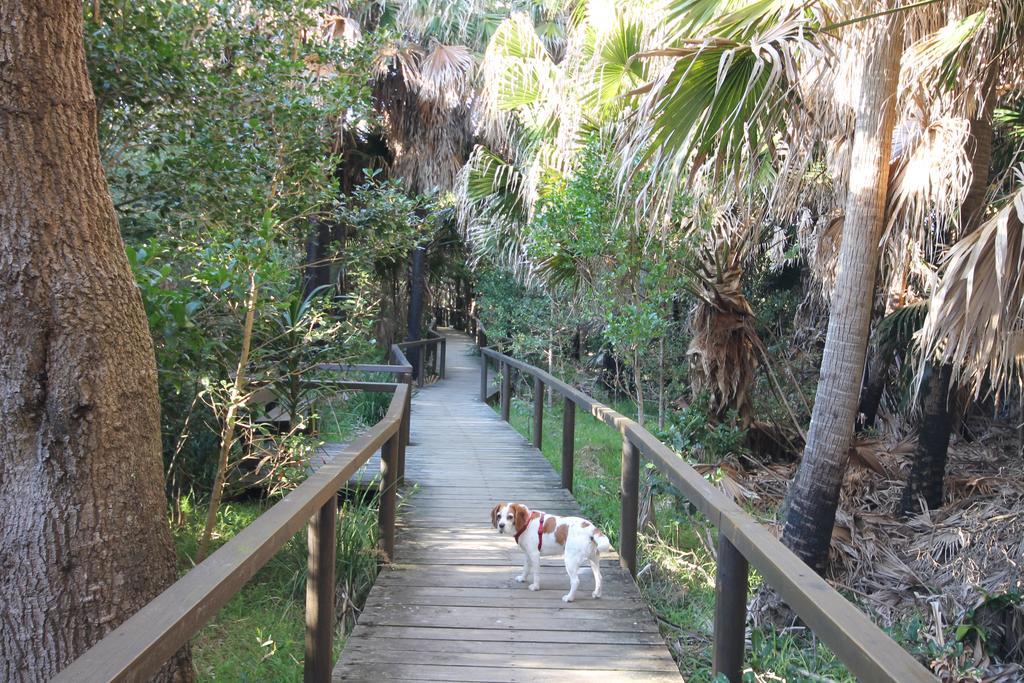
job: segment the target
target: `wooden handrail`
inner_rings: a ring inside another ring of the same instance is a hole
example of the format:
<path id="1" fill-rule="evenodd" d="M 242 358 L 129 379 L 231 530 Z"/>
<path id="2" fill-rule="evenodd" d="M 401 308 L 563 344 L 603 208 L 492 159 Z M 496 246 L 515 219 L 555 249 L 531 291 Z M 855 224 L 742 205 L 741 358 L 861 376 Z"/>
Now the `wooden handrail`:
<path id="1" fill-rule="evenodd" d="M 394 550 L 395 492 L 404 464 L 404 453 L 408 440 L 411 369 L 400 348 L 392 347 L 392 358 L 404 367 L 405 382 L 396 384 L 369 383 L 374 391 L 389 386 L 394 395 L 383 418 L 252 523 L 65 668 L 54 680 L 59 682 L 147 680 L 219 611 L 291 537 L 308 524 L 310 579 L 307 584 L 305 681 L 330 681 L 334 616 L 334 594 L 335 532 L 337 493 L 375 452 L 382 451 L 382 469 L 380 518 L 382 554 L 391 559 Z"/>
<path id="2" fill-rule="evenodd" d="M 401 342 L 395 345 L 400 350 L 415 351 L 413 362 L 413 374 L 417 381 L 418 386 L 423 386 L 425 378 L 424 368 L 425 362 L 425 351 L 421 350 L 427 347 L 426 351 L 432 351 L 432 373 L 441 379 L 445 379 L 446 367 L 446 349 L 447 339 L 433 330 L 427 330 L 425 338 L 412 341 Z"/>
<path id="3" fill-rule="evenodd" d="M 320 370 L 338 372 L 352 372 L 383 373 L 399 375 L 413 371 L 411 365 L 405 364 L 386 365 L 382 364 L 350 364 L 322 363 L 314 366 L 314 370 Z"/>
<path id="4" fill-rule="evenodd" d="M 623 520 L 619 553 L 621 562 L 635 575 L 637 477 L 635 452 L 652 462 L 719 531 L 716 588 L 716 613 L 713 662 L 715 671 L 723 673 L 731 681 L 740 681 L 745 631 L 748 563 L 758 570 L 764 578 L 797 613 L 806 625 L 831 648 L 859 680 L 885 682 L 934 682 L 939 680 L 744 510 L 638 423 L 542 370 L 489 348 L 482 348 L 481 391 L 486 385 L 488 358 L 496 362 L 502 370 L 502 417 L 508 420 L 508 403 L 512 388 L 509 373 L 513 367 L 564 397 L 566 412 L 579 407 L 620 432 L 623 437 L 622 491 Z M 563 438 L 563 467 L 572 468 L 572 440 Z M 536 424 L 534 438 L 539 441 L 540 424 Z M 536 398 L 544 394 L 535 390 Z"/>

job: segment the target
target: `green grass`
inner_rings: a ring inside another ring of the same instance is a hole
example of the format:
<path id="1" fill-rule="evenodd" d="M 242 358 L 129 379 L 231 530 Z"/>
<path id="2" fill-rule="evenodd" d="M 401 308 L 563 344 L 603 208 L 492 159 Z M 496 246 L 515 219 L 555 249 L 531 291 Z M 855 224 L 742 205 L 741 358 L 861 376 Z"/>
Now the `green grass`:
<path id="1" fill-rule="evenodd" d="M 646 465 L 641 473 L 641 488 L 654 491 L 655 529 L 640 537 L 638 564 L 643 569 L 638 581 L 641 592 L 651 606 L 686 680 L 696 683 L 711 681 L 711 648 L 713 632 L 715 563 L 707 543 L 714 538 L 713 528 L 701 515 L 691 514 L 654 467 Z M 577 413 L 575 428 L 574 496 L 587 516 L 604 529 L 616 544 L 620 525 L 620 500 L 619 493 L 621 434 L 589 415 Z M 766 681 L 855 680 L 832 652 L 804 632 L 780 633 L 764 629 L 753 629 L 745 663 L 744 681 Z M 541 450 L 557 471 L 561 469 L 561 401 L 555 400 L 553 408 L 545 410 Z M 524 437 L 532 435 L 532 405 L 528 401 L 513 399 L 510 422 Z M 610 407 L 635 418 L 635 410 L 629 401 L 609 402 Z M 761 578 L 751 571 L 751 591 L 760 586 Z"/>
<path id="2" fill-rule="evenodd" d="M 384 392 L 351 392 L 343 395 L 327 396 L 320 398 L 317 410 L 318 415 L 316 421 L 318 436 L 324 442 L 347 441 L 361 426 L 374 424 L 381 419 L 387 410 L 392 394 Z M 381 377 L 367 378 L 379 382 Z"/>
<path id="3" fill-rule="evenodd" d="M 304 609 L 307 555 L 306 535 L 303 531 L 290 539 L 253 578 L 217 614 L 192 640 L 192 653 L 199 681 L 297 681 L 302 679 L 305 635 Z M 361 605 L 376 575 L 377 514 L 371 500 L 344 500 L 341 506 L 338 528 L 338 553 L 336 567 L 339 595 L 347 596 L 348 601 L 338 600 L 347 607 L 341 611 L 335 634 L 335 659 L 340 652 L 343 642 L 355 619 L 354 605 Z M 245 501 L 225 504 L 218 515 L 214 546 L 222 545 L 253 521 L 276 501 Z M 190 569 L 207 510 L 187 500 L 182 503 L 185 522 L 173 531 L 182 574 Z"/>

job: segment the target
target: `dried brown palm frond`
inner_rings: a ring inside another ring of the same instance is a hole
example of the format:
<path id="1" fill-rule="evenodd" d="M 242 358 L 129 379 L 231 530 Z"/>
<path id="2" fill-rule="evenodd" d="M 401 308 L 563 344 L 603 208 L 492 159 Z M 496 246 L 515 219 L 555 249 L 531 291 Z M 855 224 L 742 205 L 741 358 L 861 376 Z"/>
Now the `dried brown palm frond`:
<path id="1" fill-rule="evenodd" d="M 758 365 L 758 348 L 761 343 L 754 328 L 754 315 L 741 287 L 745 267 L 759 240 L 749 222 L 745 224 L 728 211 L 721 211 L 716 218 L 712 231 L 690 270 L 691 290 L 697 301 L 691 313 L 690 324 L 693 337 L 687 350 L 692 388 L 698 393 L 705 391 L 710 395 L 710 410 L 717 419 L 724 419 L 730 411 L 736 411 L 744 428 L 749 425 L 752 414 L 751 390 L 754 384 L 754 374 Z"/>
<path id="2" fill-rule="evenodd" d="M 809 269 L 815 281 L 821 287 L 824 299 L 830 300 L 836 276 L 839 249 L 844 223 L 843 215 L 837 210 L 821 217 L 813 223 L 808 221 L 805 229 L 801 231 L 800 238 L 807 260 Z"/>
<path id="3" fill-rule="evenodd" d="M 941 245 L 948 242 L 946 235 L 947 225 L 957 219 L 960 206 L 972 181 L 972 168 L 967 149 L 970 131 L 969 122 L 964 118 L 943 117 L 927 125 L 905 120 L 894 136 L 893 161 L 887 203 L 887 225 L 883 240 L 897 232 L 922 245 L 926 254 L 936 254 Z"/>
<path id="4" fill-rule="evenodd" d="M 978 623 L 976 608 L 991 601 L 993 596 L 1021 594 L 1024 582 L 1020 569 L 1024 556 L 1024 462 L 1015 454 L 1016 436 L 1006 429 L 971 443 L 955 440 L 950 451 L 950 470 L 961 473 L 948 478 L 945 507 L 903 521 L 892 514 L 898 508 L 905 474 L 916 446 L 912 440 L 887 442 L 863 439 L 856 444 L 857 450 L 877 464 L 850 468 L 844 480 L 841 506 L 832 538 L 830 580 L 860 597 L 864 609 L 880 624 L 889 626 L 937 609 L 941 613 L 946 639 L 955 637 L 957 626 L 970 614 L 971 623 Z M 758 468 L 736 473 L 738 484 L 758 494 L 757 506 L 769 514 L 783 497 L 793 466 L 777 466 L 773 468 Z M 986 660 L 983 653 L 975 662 L 986 674 L 981 680 L 1017 680 L 996 678 L 1009 669 Z M 752 607 L 752 618 L 762 620 L 766 615 L 757 612 L 766 607 L 759 603 Z"/>
<path id="5" fill-rule="evenodd" d="M 339 42 L 346 45 L 354 45 L 361 39 L 362 35 L 361 27 L 356 19 L 348 16 L 335 14 L 325 16 L 323 25 L 322 40 L 327 43 L 334 42 Z"/>
<path id="6" fill-rule="evenodd" d="M 972 118 L 987 107 L 992 89 L 1006 92 L 1024 87 L 1024 74 L 1018 66 L 1024 54 L 1024 4 L 1014 0 L 948 0 L 915 10 L 908 22 L 908 32 L 912 43 L 901 64 L 901 80 L 910 96 L 941 102 L 950 115 Z"/>
<path id="7" fill-rule="evenodd" d="M 998 213 L 953 247 L 943 261 L 939 282 L 932 296 L 927 317 L 919 337 L 923 351 L 922 362 L 934 359 L 954 366 L 954 380 L 978 394 L 988 384 L 997 397 L 1011 387 L 1020 388 L 1024 361 L 1024 188 L 1017 190 Z"/>
<path id="8" fill-rule="evenodd" d="M 472 53 L 467 47 L 459 45 L 447 45 L 436 43 L 422 58 L 419 63 L 418 84 L 419 95 L 426 101 L 454 109 L 465 103 L 471 96 L 471 84 L 475 63 Z"/>
<path id="9" fill-rule="evenodd" d="M 463 51 L 446 45 L 441 53 L 436 49 L 426 55 L 415 45 L 389 46 L 380 52 L 376 61 L 377 76 L 375 94 L 380 107 L 389 148 L 393 158 L 391 173 L 405 180 L 411 191 L 418 193 L 453 188 L 459 170 L 468 158 L 471 149 L 472 131 L 470 116 L 471 91 L 467 89 L 472 64 L 467 62 Z"/>

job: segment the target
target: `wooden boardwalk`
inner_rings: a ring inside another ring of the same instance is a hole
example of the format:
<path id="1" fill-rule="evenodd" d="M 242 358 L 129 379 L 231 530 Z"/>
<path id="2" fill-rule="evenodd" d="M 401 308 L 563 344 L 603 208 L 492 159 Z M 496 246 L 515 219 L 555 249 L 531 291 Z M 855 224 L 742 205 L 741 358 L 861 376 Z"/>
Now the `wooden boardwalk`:
<path id="1" fill-rule="evenodd" d="M 574 604 L 560 601 L 569 584 L 560 556 L 541 559 L 542 590 L 533 593 L 513 579 L 521 570 L 521 552 L 510 537 L 496 534 L 489 521 L 494 503 L 512 500 L 555 514 L 579 514 L 579 506 L 560 485 L 559 477 L 543 456 L 479 399 L 479 357 L 472 355 L 469 337 L 448 332 L 447 379 L 419 390 L 413 400 L 411 441 L 407 451 L 406 480 L 420 487 L 401 511 L 394 567 L 380 574 L 334 671 L 334 681 L 420 680 L 427 681 L 677 681 L 681 679 L 653 618 L 629 576 L 610 553 L 602 561 L 605 594 L 597 601 L 590 597 L 594 579 L 588 568 L 581 572 L 580 589 Z"/>

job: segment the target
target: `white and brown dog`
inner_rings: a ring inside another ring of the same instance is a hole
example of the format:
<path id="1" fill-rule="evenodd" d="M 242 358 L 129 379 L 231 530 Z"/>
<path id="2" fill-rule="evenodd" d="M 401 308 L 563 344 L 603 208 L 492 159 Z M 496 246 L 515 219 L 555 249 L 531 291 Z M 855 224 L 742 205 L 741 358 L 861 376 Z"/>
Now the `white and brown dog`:
<path id="1" fill-rule="evenodd" d="M 600 552 L 609 550 L 611 546 L 607 537 L 589 521 L 578 517 L 562 517 L 531 510 L 526 506 L 518 503 L 499 503 L 492 510 L 492 524 L 499 533 L 512 535 L 525 555 L 522 573 L 516 577 L 516 582 L 525 582 L 532 574 L 533 580 L 529 587 L 533 592 L 540 589 L 539 563 L 541 555 L 552 555 L 563 554 L 564 563 L 570 580 L 570 591 L 561 599 L 566 603 L 574 600 L 579 582 L 578 571 L 585 561 L 590 563 L 595 579 L 595 588 L 592 595 L 595 599 L 601 596 L 602 579 L 600 568 Z"/>

